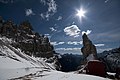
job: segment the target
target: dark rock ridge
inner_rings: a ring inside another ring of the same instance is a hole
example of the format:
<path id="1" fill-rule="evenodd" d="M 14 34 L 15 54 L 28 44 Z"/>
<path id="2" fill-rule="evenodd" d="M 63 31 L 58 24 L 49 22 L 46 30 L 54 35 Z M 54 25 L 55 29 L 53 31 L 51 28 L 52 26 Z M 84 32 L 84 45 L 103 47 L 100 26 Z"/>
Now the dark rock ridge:
<path id="1" fill-rule="evenodd" d="M 89 60 L 90 58 L 95 59 L 97 59 L 97 54 L 96 47 L 92 44 L 92 40 L 91 42 L 86 34 L 83 34 L 82 39 L 83 37 L 83 47 L 81 49 L 81 53 L 82 51 L 85 62 Z"/>
<path id="2" fill-rule="evenodd" d="M 75 54 L 71 54 L 65 53 L 67 54 L 60 55 L 59 59 L 58 59 L 61 65 L 61 71 L 65 72 L 76 71 L 82 60 L 82 57 L 84 56 Z"/>
<path id="3" fill-rule="evenodd" d="M 5 37 L 10 38 L 15 42 L 10 44 L 16 48 L 19 48 L 25 53 L 28 55 L 38 57 L 43 57 L 48 58 L 53 57 L 53 56 L 55 52 L 53 47 L 50 43 L 48 37 L 43 35 L 39 35 L 39 33 L 33 31 L 32 25 L 31 25 L 29 21 L 25 21 L 20 24 L 21 25 L 16 25 L 12 20 L 4 21 L 0 15 L 0 35 L 3 36 L 7 36 Z"/>
<path id="4" fill-rule="evenodd" d="M 112 72 L 116 72 L 116 69 L 119 68 L 120 68 L 120 47 L 118 48 L 107 51 L 105 51 L 103 52 L 98 54 L 98 59 L 104 62 L 106 66 L 107 71 Z"/>

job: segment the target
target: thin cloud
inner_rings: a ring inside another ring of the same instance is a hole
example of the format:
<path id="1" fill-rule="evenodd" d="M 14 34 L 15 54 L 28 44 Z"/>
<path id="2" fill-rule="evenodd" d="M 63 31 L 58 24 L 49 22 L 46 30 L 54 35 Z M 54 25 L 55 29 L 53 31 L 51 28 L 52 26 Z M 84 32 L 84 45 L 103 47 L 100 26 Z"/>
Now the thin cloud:
<path id="1" fill-rule="evenodd" d="M 76 50 L 74 51 L 78 50 L 81 50 L 81 48 L 56 48 L 55 50 L 59 51 L 60 50 L 67 51 L 71 51 Z"/>
<path id="2" fill-rule="evenodd" d="M 58 30 L 53 27 L 48 28 L 53 32 L 56 32 Z"/>
<path id="3" fill-rule="evenodd" d="M 45 19 L 45 16 L 42 12 L 40 15 L 42 19 Z"/>
<path id="4" fill-rule="evenodd" d="M 105 44 L 95 44 L 96 48 L 97 47 L 105 46 Z"/>
<path id="5" fill-rule="evenodd" d="M 60 42 L 57 44 L 64 44 L 66 42 Z"/>
<path id="6" fill-rule="evenodd" d="M 57 42 L 50 42 L 51 44 L 55 46 L 58 45 Z"/>
<path id="7" fill-rule="evenodd" d="M 55 46 L 58 45 L 62 45 L 66 42 L 50 42 L 51 44 Z"/>
<path id="8" fill-rule="evenodd" d="M 51 38 L 50 34 L 43 34 L 46 36 L 50 39 Z"/>
<path id="9" fill-rule="evenodd" d="M 77 25 L 70 25 L 72 26 L 67 26 L 64 30 L 65 34 L 69 36 L 78 37 L 80 34 L 80 30 Z"/>
<path id="10" fill-rule="evenodd" d="M 84 42 L 82 41 L 78 41 L 80 42 L 74 41 L 70 41 L 66 42 L 60 41 L 62 42 L 51 42 L 51 44 L 55 46 L 58 45 L 66 44 L 69 45 L 80 45 Z"/>
<path id="11" fill-rule="evenodd" d="M 51 34 L 44 34 L 45 36 L 49 36 Z"/>
<path id="12" fill-rule="evenodd" d="M 63 54 L 67 54 L 65 53 L 70 54 L 72 53 L 73 54 L 78 54 L 82 55 L 81 50 L 81 48 L 56 48 L 56 50 L 55 48 L 56 52 Z"/>
<path id="13" fill-rule="evenodd" d="M 50 20 L 49 19 L 50 17 L 54 15 L 57 11 L 57 5 L 55 1 L 53 0 L 41 0 L 40 2 L 44 4 L 44 6 L 47 5 L 48 6 L 48 10 L 44 13 L 41 13 L 40 15 L 42 19 Z"/>
<path id="14" fill-rule="evenodd" d="M 74 41 L 68 41 L 67 44 L 72 45 L 80 45 L 84 42 L 82 41 L 78 41 L 80 42 Z"/>
<path id="15" fill-rule="evenodd" d="M 51 32 L 49 40 L 50 39 L 52 38 L 52 36 L 56 35 L 56 34 L 61 32 L 61 30 L 57 29 L 59 28 L 54 25 L 54 27 L 49 27 L 49 28 Z"/>
<path id="16" fill-rule="evenodd" d="M 88 35 L 93 31 L 91 30 L 87 30 L 86 32 L 84 31 L 82 31 L 82 35 L 85 33 Z"/>
<path id="17" fill-rule="evenodd" d="M 53 0 L 49 0 L 49 2 L 47 3 L 49 7 L 48 8 L 48 12 L 53 12 L 53 13 L 57 12 L 57 6 L 55 1 Z"/>
<path id="18" fill-rule="evenodd" d="M 26 16 L 34 15 L 36 14 L 34 14 L 32 9 L 27 9 L 25 10 Z"/>
<path id="19" fill-rule="evenodd" d="M 105 4 L 106 3 L 110 0 L 105 0 Z"/>
<path id="20" fill-rule="evenodd" d="M 60 16 L 56 19 L 59 21 L 62 20 L 62 16 Z"/>

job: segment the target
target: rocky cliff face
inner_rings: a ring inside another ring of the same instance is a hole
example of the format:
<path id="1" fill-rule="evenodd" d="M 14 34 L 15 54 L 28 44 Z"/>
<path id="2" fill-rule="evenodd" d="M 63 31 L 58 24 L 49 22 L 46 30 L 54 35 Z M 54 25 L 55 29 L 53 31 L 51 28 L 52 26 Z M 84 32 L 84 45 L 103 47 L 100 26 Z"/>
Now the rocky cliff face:
<path id="1" fill-rule="evenodd" d="M 53 56 L 55 52 L 53 47 L 50 43 L 48 37 L 43 35 L 40 35 L 36 32 L 34 32 L 32 26 L 29 22 L 30 21 L 25 21 L 23 22 L 19 25 L 14 24 L 13 21 L 10 20 L 6 21 L 3 20 L 1 16 L 0 18 L 0 34 L 1 36 L 5 36 L 9 38 L 13 38 L 11 39 L 16 42 L 12 43 L 11 44 L 11 45 L 17 48 L 19 48 L 25 53 L 28 55 L 38 57 L 44 57 L 48 58 L 53 57 Z"/>
<path id="2" fill-rule="evenodd" d="M 23 21 L 20 25 L 16 25 L 12 20 L 4 21 L 0 15 L 0 36 L 2 37 L 4 36 L 8 38 L 12 39 L 11 47 L 12 45 L 13 47 L 21 49 L 22 51 L 23 52 L 28 55 L 31 56 L 38 57 L 47 58 L 46 62 L 47 61 L 50 61 L 48 62 L 53 63 L 57 70 L 60 70 L 60 63 L 59 63 L 57 55 L 55 53 L 53 45 L 51 45 L 48 37 L 38 33 L 33 30 L 32 26 L 29 21 Z"/>
<path id="3" fill-rule="evenodd" d="M 97 54 L 96 47 L 92 44 L 92 40 L 91 42 L 86 34 L 85 34 L 82 36 L 83 40 L 83 47 L 81 49 L 82 54 L 83 52 L 84 60 L 87 61 L 91 58 L 93 59 L 97 59 Z"/>

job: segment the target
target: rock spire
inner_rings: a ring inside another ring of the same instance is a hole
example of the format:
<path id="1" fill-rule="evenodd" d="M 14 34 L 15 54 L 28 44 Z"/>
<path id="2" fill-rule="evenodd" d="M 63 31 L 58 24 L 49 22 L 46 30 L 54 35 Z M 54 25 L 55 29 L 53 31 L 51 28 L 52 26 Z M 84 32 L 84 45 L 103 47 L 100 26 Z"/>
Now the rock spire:
<path id="1" fill-rule="evenodd" d="M 94 43 L 93 45 L 91 40 L 90 42 L 90 40 L 86 34 L 84 33 L 82 37 L 83 39 L 83 48 L 82 46 L 81 51 L 83 54 L 85 62 L 86 61 L 93 60 L 97 59 L 97 55 L 96 46 L 95 48 Z"/>

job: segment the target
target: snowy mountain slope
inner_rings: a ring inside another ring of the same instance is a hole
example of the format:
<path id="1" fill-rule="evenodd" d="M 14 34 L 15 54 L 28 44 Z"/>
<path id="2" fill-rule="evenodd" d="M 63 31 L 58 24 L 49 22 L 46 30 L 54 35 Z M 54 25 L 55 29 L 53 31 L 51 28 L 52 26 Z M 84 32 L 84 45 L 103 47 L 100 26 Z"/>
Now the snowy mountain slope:
<path id="1" fill-rule="evenodd" d="M 81 74 L 67 73 L 55 71 L 36 71 L 38 72 L 27 75 L 23 76 L 24 77 L 13 78 L 10 80 L 111 80 L 109 79 L 96 76 L 89 75 L 83 74 Z"/>
<path id="2" fill-rule="evenodd" d="M 11 46 L 10 43 L 11 43 L 15 42 L 13 41 L 12 40 L 5 37 L 1 37 L 3 38 L 0 38 L 0 80 L 9 80 L 7 79 L 12 80 L 73 80 L 71 79 L 78 80 L 108 80 L 108 79 L 100 77 L 90 75 L 82 74 L 66 73 L 58 71 L 55 70 L 54 67 L 49 64 L 49 65 L 40 58 L 37 58 L 31 57 L 25 54 L 19 49 L 17 49 Z"/>
<path id="3" fill-rule="evenodd" d="M 39 70 L 46 69 L 50 70 L 48 69 L 52 70 L 51 69 L 53 70 L 55 68 L 51 66 L 46 63 L 41 59 L 39 57 L 39 59 L 31 57 L 23 53 L 22 53 L 20 49 L 16 49 L 9 44 L 13 41 L 7 38 L 3 37 L 4 38 L 0 38 L 0 80 L 5 80 L 10 78 L 23 76 L 30 73 L 38 71 Z"/>

